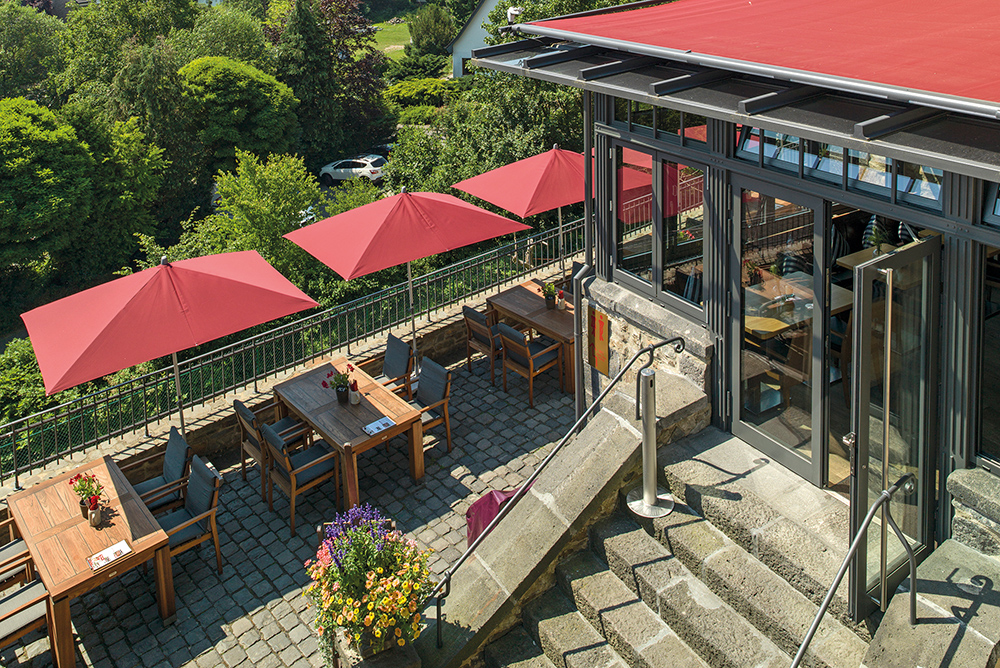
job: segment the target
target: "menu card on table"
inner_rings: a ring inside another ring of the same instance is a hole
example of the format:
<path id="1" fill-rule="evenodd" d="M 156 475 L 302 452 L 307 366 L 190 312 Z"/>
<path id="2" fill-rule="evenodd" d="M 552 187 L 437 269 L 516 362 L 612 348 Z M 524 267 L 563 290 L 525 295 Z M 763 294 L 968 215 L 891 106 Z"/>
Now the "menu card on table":
<path id="1" fill-rule="evenodd" d="M 90 557 L 87 558 L 88 564 L 94 571 L 112 563 L 123 556 L 131 552 L 131 548 L 124 539 L 115 544 Z"/>
<path id="2" fill-rule="evenodd" d="M 395 422 L 390 418 L 384 417 L 366 426 L 362 429 L 369 435 L 374 435 L 395 425 Z"/>

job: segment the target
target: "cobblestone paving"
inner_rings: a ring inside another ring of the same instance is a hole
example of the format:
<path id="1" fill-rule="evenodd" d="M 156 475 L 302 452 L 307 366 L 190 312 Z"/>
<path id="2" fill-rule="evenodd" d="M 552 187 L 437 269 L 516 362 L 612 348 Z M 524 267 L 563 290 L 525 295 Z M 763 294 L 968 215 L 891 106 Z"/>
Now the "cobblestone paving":
<path id="1" fill-rule="evenodd" d="M 212 668 L 219 666 L 305 668 L 324 664 L 311 624 L 314 616 L 302 591 L 309 581 L 302 564 L 316 551 L 315 526 L 336 513 L 333 482 L 328 482 L 298 500 L 296 536 L 290 538 L 287 499 L 276 489 L 273 513 L 259 494 L 259 470 L 252 466 L 244 483 L 238 464 L 224 468 L 218 515 L 224 570 L 218 575 L 211 543 L 176 556 L 173 561 L 178 619 L 165 627 L 156 610 L 154 570 L 135 569 L 101 586 L 74 602 L 71 609 L 75 628 L 78 665 L 98 667 L 169 666 Z M 489 489 L 510 489 L 524 481 L 573 422 L 573 396 L 560 391 L 554 372 L 543 374 L 535 386 L 535 408 L 528 408 L 526 380 L 513 374 L 508 378 L 510 392 L 504 393 L 501 378 L 491 387 L 487 362 L 478 356 L 468 373 L 464 360 L 451 364 L 453 379 L 450 407 L 454 450 L 448 454 L 442 425 L 425 433 L 425 476 L 419 484 L 409 478 L 405 438 L 400 437 L 359 456 L 361 501 L 377 505 L 395 519 L 399 528 L 433 551 L 431 562 L 433 572 L 440 575 L 466 548 L 465 513 L 471 503 Z M 1 666 L 51 666 L 48 636 L 36 631 L 0 653 Z"/>

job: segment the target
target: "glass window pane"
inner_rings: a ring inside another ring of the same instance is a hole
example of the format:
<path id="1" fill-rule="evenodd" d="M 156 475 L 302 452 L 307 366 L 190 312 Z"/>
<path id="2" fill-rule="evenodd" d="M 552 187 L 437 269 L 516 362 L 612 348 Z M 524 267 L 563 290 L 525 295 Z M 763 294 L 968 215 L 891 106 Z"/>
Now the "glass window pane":
<path id="1" fill-rule="evenodd" d="M 930 167 L 899 161 L 896 186 L 898 199 L 919 205 L 928 206 L 940 209 L 941 184 L 943 177 L 942 170 Z"/>
<path id="2" fill-rule="evenodd" d="M 662 166 L 663 174 L 663 194 L 662 223 L 663 253 L 662 257 L 663 271 L 662 289 L 700 306 L 702 301 L 704 198 L 704 174 L 701 169 L 665 161 Z"/>
<path id="3" fill-rule="evenodd" d="M 663 107 L 657 107 L 656 112 L 656 126 L 657 134 L 666 137 L 674 138 L 678 137 L 678 133 L 681 126 L 681 112 Z"/>
<path id="4" fill-rule="evenodd" d="M 616 176 L 617 216 L 616 234 L 617 252 L 617 267 L 651 284 L 652 280 L 653 220 L 653 201 L 652 156 L 629 148 L 616 147 Z"/>
<path id="5" fill-rule="evenodd" d="M 632 117 L 631 121 L 633 127 L 640 127 L 652 129 L 654 124 L 653 117 L 653 105 L 644 103 L 632 102 Z"/>
<path id="6" fill-rule="evenodd" d="M 615 98 L 614 101 L 614 121 L 627 124 L 628 123 L 629 101 L 625 99 Z"/>
<path id="7" fill-rule="evenodd" d="M 841 183 L 843 171 L 843 148 L 835 145 L 812 141 L 806 141 L 803 158 L 804 175 L 836 183 Z"/>
<path id="8" fill-rule="evenodd" d="M 890 186 L 892 159 L 864 152 L 853 150 L 848 150 L 848 183 L 849 187 L 867 191 L 873 193 L 888 195 Z"/>
<path id="9" fill-rule="evenodd" d="M 990 380 L 1000 378 L 1000 260 L 996 254 L 986 260 L 985 270 L 983 316 L 983 329 L 981 351 L 981 376 L 980 413 L 982 417 L 980 426 L 979 453 L 1000 462 L 1000 386 Z"/>
<path id="10" fill-rule="evenodd" d="M 707 122 L 706 117 L 692 114 L 684 113 L 683 117 L 684 133 L 684 144 L 707 144 Z"/>
<path id="11" fill-rule="evenodd" d="M 772 166 L 798 171 L 800 143 L 798 137 L 791 135 L 764 130 L 763 134 L 764 140 L 764 163 Z"/>

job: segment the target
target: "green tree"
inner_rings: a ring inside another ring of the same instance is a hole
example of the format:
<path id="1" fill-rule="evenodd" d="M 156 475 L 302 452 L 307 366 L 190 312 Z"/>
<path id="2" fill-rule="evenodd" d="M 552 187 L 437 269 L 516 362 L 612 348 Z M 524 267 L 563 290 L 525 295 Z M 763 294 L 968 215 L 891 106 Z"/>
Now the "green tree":
<path id="1" fill-rule="evenodd" d="M 54 255 L 61 279 L 75 283 L 81 283 L 116 269 L 129 261 L 137 250 L 136 233 L 152 234 L 157 226 L 149 208 L 162 182 L 165 165 L 162 149 L 147 142 L 145 134 L 139 129 L 139 120 L 134 117 L 126 121 L 109 122 L 93 107 L 70 103 L 61 110 L 61 114 L 76 130 L 79 137 L 87 143 L 95 161 L 92 173 L 92 205 L 89 220 L 79 228 L 77 236 L 72 243 Z"/>
<path id="2" fill-rule="evenodd" d="M 386 71 L 385 78 L 390 84 L 412 79 L 436 78 L 441 76 L 448 62 L 447 56 L 427 54 L 419 57 L 405 56 L 398 60 L 390 61 Z"/>
<path id="3" fill-rule="evenodd" d="M 65 27 L 57 18 L 11 2 L 1 2 L 0 7 L 0 97 L 24 97 L 43 103 L 50 101 L 54 92 L 52 77 L 61 70 L 60 38 Z"/>
<path id="4" fill-rule="evenodd" d="M 266 17 L 269 6 L 274 3 L 266 0 L 225 0 L 223 6 L 227 6 L 233 9 L 237 9 L 249 13 L 252 17 L 258 21 L 263 21 Z"/>
<path id="5" fill-rule="evenodd" d="M 73 128 L 67 124 L 59 122 L 53 113 L 34 102 L 23 98 L 7 98 L 0 101 L 0 265 L 31 263 L 44 259 L 47 255 L 61 250 L 71 242 L 89 214 L 91 207 L 91 176 L 93 160 L 85 144 L 79 140 Z"/>
<path id="6" fill-rule="evenodd" d="M 310 0 L 297 0 L 277 46 L 277 78 L 292 89 L 300 102 L 296 112 L 301 130 L 297 148 L 309 169 L 316 170 L 345 149 L 342 130 L 343 118 L 339 102 L 342 96 L 332 67 L 333 57 L 330 41 L 316 20 Z"/>
<path id="7" fill-rule="evenodd" d="M 298 102 L 290 88 L 273 77 L 251 66 L 222 57 L 204 57 L 185 65 L 180 71 L 189 120 L 201 143 L 211 171 L 234 169 L 235 165 L 235 152 L 237 148 L 259 155 L 289 151 L 299 130 L 294 110 Z"/>
<path id="8" fill-rule="evenodd" d="M 478 4 L 478 0 L 445 0 L 444 4 L 453 16 L 455 24 L 459 29 L 469 21 L 474 11 Z"/>
<path id="9" fill-rule="evenodd" d="M 427 54 L 445 55 L 449 44 L 455 36 L 457 32 L 450 13 L 446 7 L 436 4 L 427 4 L 409 19 L 408 26 L 411 42 L 405 46 L 406 56 L 417 57 Z"/>
<path id="10" fill-rule="evenodd" d="M 449 90 L 447 82 L 440 79 L 429 78 L 425 79 L 411 79 L 394 84 L 387 89 L 386 97 L 391 103 L 402 107 L 426 105 L 433 106 L 440 106 L 444 103 Z"/>
<path id="11" fill-rule="evenodd" d="M 178 66 L 182 66 L 200 57 L 213 56 L 222 56 L 248 64 L 270 74 L 275 72 L 273 48 L 265 38 L 260 21 L 246 11 L 226 3 L 208 8 L 200 13 L 191 29 L 175 30 L 168 39 L 174 46 L 178 59 Z"/>

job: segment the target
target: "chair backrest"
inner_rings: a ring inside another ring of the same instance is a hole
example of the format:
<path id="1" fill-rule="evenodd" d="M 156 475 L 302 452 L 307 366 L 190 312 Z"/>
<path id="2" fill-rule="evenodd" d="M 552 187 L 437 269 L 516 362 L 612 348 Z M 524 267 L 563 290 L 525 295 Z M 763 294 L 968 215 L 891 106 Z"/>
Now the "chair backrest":
<path id="1" fill-rule="evenodd" d="M 505 323 L 499 323 L 498 328 L 507 356 L 520 365 L 526 367 L 530 366 L 528 358 L 530 355 L 527 340 L 524 334 L 511 327 Z"/>
<path id="2" fill-rule="evenodd" d="M 397 378 L 409 375 L 413 369 L 413 352 L 411 346 L 406 342 L 390 333 L 387 337 L 386 351 L 384 356 L 382 373 L 387 378 Z"/>
<path id="3" fill-rule="evenodd" d="M 850 247 L 847 239 L 844 235 L 839 226 L 833 225 L 831 231 L 830 244 L 831 242 L 831 251 L 829 259 L 829 265 L 831 269 L 836 263 L 836 259 L 844 256 L 850 253 Z"/>
<path id="4" fill-rule="evenodd" d="M 902 221 L 900 221 L 897 234 L 901 244 L 907 244 L 916 240 L 917 236 L 913 229 L 906 223 Z"/>
<path id="5" fill-rule="evenodd" d="M 176 427 L 171 427 L 164 458 L 163 469 L 164 481 L 168 483 L 181 479 L 187 472 L 192 453 L 189 445 Z"/>
<path id="6" fill-rule="evenodd" d="M 685 283 L 683 295 L 684 299 L 695 304 L 700 304 L 702 300 L 702 277 L 701 272 L 693 272 L 687 276 Z"/>
<path id="7" fill-rule="evenodd" d="M 470 339 L 474 338 L 486 347 L 492 348 L 492 337 L 486 316 L 471 307 L 463 306 L 463 314 L 467 329 L 468 335 Z"/>
<path id="8" fill-rule="evenodd" d="M 276 470 L 286 479 L 290 479 L 290 474 L 291 466 L 286 447 L 286 442 L 270 425 L 264 424 L 261 427 L 261 433 L 265 442 L 271 453 L 272 462 Z"/>
<path id="9" fill-rule="evenodd" d="M 259 426 L 255 415 L 244 403 L 239 400 L 234 400 L 233 405 L 242 434 L 242 440 L 246 440 L 259 450 L 262 446 Z"/>
<path id="10" fill-rule="evenodd" d="M 188 483 L 185 501 L 185 508 L 193 517 L 206 512 L 216 506 L 218 499 L 219 476 L 207 466 L 202 459 L 195 455 L 192 460 L 190 476 Z M 200 523 L 203 530 L 208 530 L 207 520 Z"/>
<path id="11" fill-rule="evenodd" d="M 417 391 L 417 401 L 422 404 L 429 405 L 439 402 L 446 398 L 450 390 L 451 375 L 449 371 L 431 359 L 425 357 L 422 364 Z"/>
<path id="12" fill-rule="evenodd" d="M 781 267 L 781 274 L 785 276 L 796 272 L 808 274 L 812 275 L 813 271 L 811 258 L 800 255 L 793 255 L 787 254 L 783 256 Z"/>

